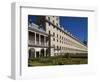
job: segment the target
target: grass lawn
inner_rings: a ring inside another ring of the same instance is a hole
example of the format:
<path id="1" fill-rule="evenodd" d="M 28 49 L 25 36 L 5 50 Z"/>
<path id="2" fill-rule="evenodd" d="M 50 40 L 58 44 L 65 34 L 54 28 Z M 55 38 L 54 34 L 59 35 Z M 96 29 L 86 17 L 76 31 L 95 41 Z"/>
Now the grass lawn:
<path id="1" fill-rule="evenodd" d="M 70 57 L 68 54 L 66 55 L 61 56 L 63 55 L 59 56 L 49 57 L 45 57 L 39 58 L 28 59 L 28 65 L 29 67 L 34 66 L 43 66 L 56 65 L 66 65 L 79 64 L 87 64 L 88 62 L 88 58 L 86 57 L 81 57 L 77 56 L 80 54 L 76 55 L 73 56 L 71 53 Z"/>

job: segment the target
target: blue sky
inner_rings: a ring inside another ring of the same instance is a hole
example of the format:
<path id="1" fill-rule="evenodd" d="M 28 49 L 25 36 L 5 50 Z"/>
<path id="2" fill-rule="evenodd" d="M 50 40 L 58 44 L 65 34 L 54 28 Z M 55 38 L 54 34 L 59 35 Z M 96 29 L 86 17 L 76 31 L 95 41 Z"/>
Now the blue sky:
<path id="1" fill-rule="evenodd" d="M 82 41 L 86 40 L 87 42 L 88 30 L 88 18 L 86 17 L 62 17 L 61 15 L 60 20 L 60 25 L 64 27 L 64 29 L 66 29 L 70 32 L 76 37 L 80 40 Z"/>
<path id="2" fill-rule="evenodd" d="M 60 17 L 60 25 L 64 27 L 64 29 L 69 31 L 70 32 L 77 38 L 82 41 L 86 40 L 87 42 L 88 30 L 88 18 L 86 17 L 73 17 L 65 16 L 67 17 L 61 16 Z M 28 15 L 28 21 L 31 20 L 33 22 L 35 22 L 36 17 L 33 15 Z"/>

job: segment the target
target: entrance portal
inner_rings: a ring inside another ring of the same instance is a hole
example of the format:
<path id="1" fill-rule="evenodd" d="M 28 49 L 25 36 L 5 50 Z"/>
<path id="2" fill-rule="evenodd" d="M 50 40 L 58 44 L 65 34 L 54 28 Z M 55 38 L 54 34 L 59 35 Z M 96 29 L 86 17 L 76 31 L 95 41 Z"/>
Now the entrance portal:
<path id="1" fill-rule="evenodd" d="M 39 51 L 36 51 L 36 58 L 39 58 Z"/>

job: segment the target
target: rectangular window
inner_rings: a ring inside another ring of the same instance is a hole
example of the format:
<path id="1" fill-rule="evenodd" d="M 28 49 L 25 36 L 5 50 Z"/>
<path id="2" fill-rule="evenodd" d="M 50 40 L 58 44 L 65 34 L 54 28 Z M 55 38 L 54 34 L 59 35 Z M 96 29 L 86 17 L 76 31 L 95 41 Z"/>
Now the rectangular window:
<path id="1" fill-rule="evenodd" d="M 60 42 L 61 44 L 61 39 Z"/>
<path id="2" fill-rule="evenodd" d="M 50 27 L 50 22 L 48 22 L 48 23 Z"/>
<path id="3" fill-rule="evenodd" d="M 57 37 L 58 39 L 58 35 L 57 33 Z"/>
<path id="4" fill-rule="evenodd" d="M 53 24 L 55 24 L 54 21 L 53 19 Z"/>
<path id="5" fill-rule="evenodd" d="M 49 29 L 49 34 L 51 34 L 50 30 Z"/>
<path id="6" fill-rule="evenodd" d="M 53 38 L 53 41 L 55 41 L 55 38 Z"/>
<path id="7" fill-rule="evenodd" d="M 61 40 L 61 36 L 60 34 L 60 38 Z"/>
<path id="8" fill-rule="evenodd" d="M 53 36 L 55 36 L 55 33 L 53 33 Z"/>

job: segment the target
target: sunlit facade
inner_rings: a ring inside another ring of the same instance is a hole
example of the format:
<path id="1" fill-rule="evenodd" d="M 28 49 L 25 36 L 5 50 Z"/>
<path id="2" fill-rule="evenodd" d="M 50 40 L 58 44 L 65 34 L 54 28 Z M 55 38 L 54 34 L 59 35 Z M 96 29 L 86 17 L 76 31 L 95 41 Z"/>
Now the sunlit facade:
<path id="1" fill-rule="evenodd" d="M 37 20 L 36 24 L 34 23 L 29 23 L 28 26 L 28 42 L 29 54 L 29 58 L 45 57 L 50 56 L 64 55 L 66 53 L 87 53 L 87 46 L 85 45 L 79 40 L 72 35 L 72 34 L 62 27 L 60 25 L 59 20 L 60 22 L 59 16 L 37 16 Z"/>

